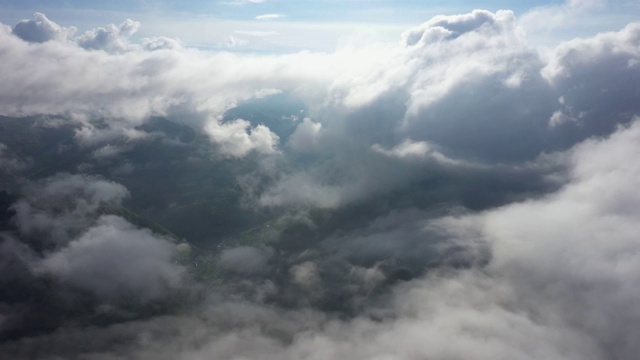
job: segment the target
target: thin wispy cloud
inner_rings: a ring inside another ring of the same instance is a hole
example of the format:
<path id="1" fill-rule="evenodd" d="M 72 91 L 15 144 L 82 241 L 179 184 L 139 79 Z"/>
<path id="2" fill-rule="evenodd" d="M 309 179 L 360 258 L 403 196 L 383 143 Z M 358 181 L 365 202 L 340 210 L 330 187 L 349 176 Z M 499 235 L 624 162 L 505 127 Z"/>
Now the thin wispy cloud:
<path id="1" fill-rule="evenodd" d="M 260 4 L 265 3 L 268 1 L 266 0 L 233 0 L 231 1 L 226 1 L 220 2 L 221 4 L 235 6 L 239 6 L 255 4 Z"/>
<path id="2" fill-rule="evenodd" d="M 276 35 L 280 34 L 279 33 L 274 31 L 263 31 L 243 30 L 236 30 L 235 32 L 236 34 L 249 36 L 256 37 L 268 37 Z"/>
<path id="3" fill-rule="evenodd" d="M 286 16 L 282 14 L 271 13 L 269 14 L 265 14 L 256 16 L 255 18 L 256 20 L 265 21 L 269 21 L 281 19 L 286 17 Z"/>

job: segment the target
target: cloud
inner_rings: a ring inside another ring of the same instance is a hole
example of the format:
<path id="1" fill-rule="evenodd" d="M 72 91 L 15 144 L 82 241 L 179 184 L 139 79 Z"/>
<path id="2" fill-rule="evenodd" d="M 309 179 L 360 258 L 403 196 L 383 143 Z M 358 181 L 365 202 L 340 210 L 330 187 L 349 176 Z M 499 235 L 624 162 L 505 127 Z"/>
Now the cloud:
<path id="1" fill-rule="evenodd" d="M 133 139 L 147 136 L 135 128 L 152 116 L 164 116 L 190 125 L 208 135 L 228 157 L 242 157 L 254 152 L 285 157 L 283 162 L 295 160 L 298 155 L 311 155 L 307 168 L 298 173 L 281 169 L 255 198 L 258 204 L 271 206 L 297 203 L 336 206 L 401 187 L 426 176 L 427 172 L 401 158 L 387 156 L 373 149 L 399 150 L 405 142 L 425 143 L 438 152 L 429 152 L 430 171 L 440 173 L 457 164 L 467 169 L 469 163 L 533 161 L 540 153 L 570 146 L 589 134 L 578 128 L 549 130 L 549 119 L 559 110 L 557 100 L 564 94 L 539 72 L 547 65 L 534 49 L 528 46 L 516 27 L 513 13 L 508 11 L 493 13 L 478 10 L 469 14 L 436 18 L 404 33 L 404 46 L 369 46 L 341 49 L 331 54 L 304 53 L 274 56 L 254 56 L 224 53 L 206 53 L 184 48 L 172 48 L 155 51 L 128 45 L 127 50 L 119 54 L 85 50 L 72 43 L 30 44 L 37 47 L 40 56 L 33 57 L 29 46 L 10 34 L 3 33 L 2 47 L 13 54 L 2 66 L 2 83 L 13 85 L 0 88 L 3 109 L 10 115 L 47 113 L 67 116 L 84 125 L 77 132 L 76 141 L 103 147 L 118 138 Z M 307 106 L 313 127 L 303 121 L 291 139 L 280 145 L 281 136 L 257 119 L 251 124 L 245 119 L 222 122 L 225 112 L 245 102 L 261 97 L 266 89 L 274 89 L 299 99 Z M 130 34 L 138 25 L 125 21 L 123 34 Z M 447 36 L 430 38 L 439 31 Z M 390 165 L 394 171 L 381 170 Z M 27 72 L 24 64 L 32 64 Z M 49 58 L 61 59 L 52 63 Z"/>
<path id="2" fill-rule="evenodd" d="M 91 50 L 124 51 L 128 49 L 129 45 L 128 40 L 140 27 L 140 23 L 129 19 L 118 26 L 113 24 L 87 31 L 83 35 L 76 37 L 74 41 L 82 48 Z"/>
<path id="3" fill-rule="evenodd" d="M 256 16 L 255 19 L 261 21 L 268 21 L 280 19 L 281 19 L 287 16 L 284 15 L 282 14 L 268 13 L 270 14 L 264 14 Z"/>
<path id="4" fill-rule="evenodd" d="M 463 34 L 478 31 L 489 35 L 504 32 L 511 24 L 514 20 L 514 14 L 510 11 L 499 11 L 494 13 L 484 10 L 476 10 L 467 14 L 448 16 L 441 15 L 433 18 L 427 22 L 415 28 L 406 31 L 402 34 L 403 42 L 406 46 L 424 45 L 432 41 L 440 41 L 455 38 Z"/>
<path id="5" fill-rule="evenodd" d="M 117 183 L 90 176 L 63 174 L 58 175 L 36 182 L 27 185 L 24 190 L 24 196 L 12 206 L 16 213 L 15 220 L 21 234 L 27 237 L 34 237 L 41 242 L 52 242 L 56 244 L 65 244 L 87 228 L 99 213 L 101 206 L 118 206 L 129 194 L 128 190 Z"/>
<path id="6" fill-rule="evenodd" d="M 17 173 L 25 169 L 28 165 L 26 162 L 20 159 L 14 154 L 10 150 L 6 145 L 0 142 L 0 168 L 2 172 L 9 174 Z"/>
<path id="7" fill-rule="evenodd" d="M 19 199 L 12 204 L 14 227 L 4 228 L 0 236 L 0 286 L 13 289 L 0 295 L 0 336 L 3 340 L 26 337 L 52 331 L 65 324 L 89 323 L 97 319 L 106 323 L 139 317 L 136 308 L 141 305 L 166 306 L 168 296 L 187 287 L 185 268 L 175 262 L 179 249 L 174 243 L 148 230 L 139 229 L 122 218 L 106 214 L 118 206 L 130 194 L 122 185 L 91 176 L 60 174 L 26 184 Z"/>
<path id="8" fill-rule="evenodd" d="M 424 141 L 415 142 L 408 139 L 391 149 L 385 149 L 378 144 L 372 145 L 372 150 L 387 156 L 400 159 L 409 160 L 425 160 L 428 156 L 438 161 L 444 163 L 455 164 L 456 161 L 448 158 L 440 153 L 430 148 L 429 144 Z"/>
<path id="9" fill-rule="evenodd" d="M 221 124 L 217 122 L 211 122 L 206 126 L 205 130 L 210 137 L 220 145 L 222 152 L 234 156 L 246 156 L 250 151 L 255 150 L 262 153 L 268 154 L 275 153 L 279 137 L 262 124 L 252 128 L 248 121 L 242 119 L 238 119 L 232 122 Z"/>
<path id="10" fill-rule="evenodd" d="M 632 299 L 637 296 L 634 284 L 638 283 L 635 268 L 638 247 L 634 235 L 637 226 L 634 220 L 640 205 L 638 197 L 632 195 L 639 169 L 632 160 L 638 153 L 639 126 L 635 121 L 630 127 L 621 129 L 607 140 L 592 140 L 579 145 L 572 153 L 573 166 L 571 183 L 559 192 L 541 200 L 512 205 L 486 215 L 484 228 L 493 249 L 493 260 L 489 267 L 491 273 L 504 274 L 523 299 L 536 292 L 543 309 L 536 309 L 535 303 L 526 303 L 538 311 L 546 311 L 552 316 L 557 316 L 571 326 L 576 333 L 587 335 L 601 351 L 615 358 L 630 358 L 638 346 L 627 340 L 637 336 L 639 325 L 638 318 L 627 310 L 635 308 Z M 604 314 L 586 318 L 580 315 L 585 313 Z"/>
<path id="11" fill-rule="evenodd" d="M 239 6 L 255 4 L 261 4 L 267 2 L 267 0 L 234 0 L 230 1 L 224 1 L 220 3 L 222 4 L 234 6 Z"/>
<path id="12" fill-rule="evenodd" d="M 97 159 L 100 160 L 104 159 L 113 158 L 119 156 L 124 150 L 123 148 L 109 144 L 106 145 L 92 152 L 92 156 Z"/>
<path id="13" fill-rule="evenodd" d="M 203 281 L 196 306 L 170 308 L 161 316 L 136 314 L 126 303 L 132 297 L 155 311 L 154 300 L 173 300 L 189 273 L 175 262 L 176 245 L 100 210 L 104 205 L 119 206 L 129 193 L 122 185 L 92 176 L 60 175 L 31 183 L 14 206 L 18 232 L 0 235 L 0 280 L 3 284 L 30 284 L 17 301 L 0 300 L 1 330 L 31 327 L 28 313 L 69 315 L 68 322 L 57 319 L 0 344 L 0 351 L 12 358 L 54 357 L 323 359 L 331 358 L 528 359 L 633 359 L 640 349 L 638 242 L 640 129 L 637 96 L 640 57 L 638 23 L 621 30 L 561 44 L 545 57 L 527 41 L 511 11 L 479 11 L 433 19 L 404 33 L 399 46 L 372 45 L 325 54 L 307 53 L 280 55 L 208 53 L 182 47 L 133 47 L 113 52 L 89 51 L 68 40 L 28 44 L 5 27 L 0 29 L 0 50 L 11 54 L 0 66 L 0 105 L 11 115 L 62 114 L 79 124 L 74 140 L 101 156 L 117 156 L 116 140 L 150 136 L 136 127 L 155 114 L 188 124 L 208 135 L 223 155 L 238 157 L 259 153 L 255 165 L 237 181 L 255 206 L 267 207 L 259 215 L 277 218 L 237 236 L 267 228 L 259 239 L 269 247 L 241 245 L 228 238 L 233 247 L 214 252 L 214 268 L 231 274 Z M 301 100 L 306 118 L 283 131 L 266 111 L 235 118 L 226 111 L 256 105 L 254 100 L 277 92 Z M 127 315 L 101 323 L 105 307 L 113 306 Z M 28 299 L 45 299 L 47 306 L 30 303 Z M 573 2 L 563 5 L 582 7 L 593 3 Z"/>
<path id="14" fill-rule="evenodd" d="M 581 10 L 586 9 L 599 8 L 605 5 L 609 1 L 605 0 L 568 0 L 565 5 L 573 9 L 576 9 Z"/>
<path id="15" fill-rule="evenodd" d="M 456 215 L 424 220 L 423 227 L 459 244 L 472 247 L 479 242 L 489 245 L 491 256 L 488 262 L 464 269 L 442 269 L 429 272 L 422 278 L 396 285 L 389 301 L 368 313 L 344 320 L 304 309 L 279 310 L 268 305 L 222 302 L 211 306 L 203 316 L 163 317 L 100 328 L 90 328 L 86 334 L 65 328 L 54 334 L 29 340 L 29 351 L 90 356 L 111 351 L 113 342 L 106 339 L 118 338 L 118 354 L 134 354 L 141 357 L 193 358 L 212 357 L 227 359 L 240 357 L 271 359 L 292 358 L 344 358 L 365 359 L 382 354 L 390 358 L 426 357 L 436 359 L 475 357 L 479 359 L 512 358 L 530 359 L 545 358 L 580 359 L 633 358 L 638 350 L 635 341 L 640 324 L 636 315 L 638 271 L 637 220 L 640 198 L 633 195 L 640 169 L 633 160 L 640 154 L 640 125 L 634 123 L 605 139 L 588 141 L 569 151 L 571 162 L 571 180 L 564 188 L 543 198 L 516 203 L 478 214 Z M 301 286 L 318 285 L 327 269 L 307 260 L 291 268 L 290 275 Z M 15 358 L 24 358 L 24 348 L 10 342 L 1 347 Z M 352 270 L 376 284 L 384 278 L 373 270 Z M 94 339 L 93 347 L 74 346 L 44 347 L 44 344 L 65 344 L 72 340 L 82 345 L 89 338 Z M 134 333 L 146 333 L 142 342 Z M 456 338 L 455 344 L 445 339 Z"/>
<path id="16" fill-rule="evenodd" d="M 33 20 L 23 20 L 17 23 L 13 28 L 12 32 L 20 38 L 28 42 L 41 43 L 52 40 L 65 41 L 74 34 L 77 29 L 74 27 L 62 27 L 48 19 L 43 13 L 35 12 Z"/>
<path id="17" fill-rule="evenodd" d="M 302 152 L 309 151 L 318 145 L 320 135 L 322 127 L 322 123 L 315 123 L 309 118 L 304 118 L 302 123 L 297 126 L 295 132 L 291 136 L 289 140 L 289 146 L 293 148 L 295 151 Z"/>
<path id="18" fill-rule="evenodd" d="M 606 9 L 609 3 L 607 0 L 567 0 L 563 3 L 536 7 L 524 13 L 519 20 L 519 23 L 527 33 L 534 37 L 540 37 L 541 34 L 547 34 L 555 30 L 563 30 L 569 33 L 576 24 L 594 22 L 589 16 L 596 16 Z"/>
<path id="19" fill-rule="evenodd" d="M 142 41 L 142 45 L 143 49 L 147 51 L 166 50 L 177 50 L 183 47 L 180 41 L 176 39 L 165 37 L 159 36 L 161 37 L 143 38 Z"/>
<path id="20" fill-rule="evenodd" d="M 224 43 L 224 46 L 231 48 L 243 46 L 247 44 L 247 41 L 237 37 L 233 36 L 228 36 Z"/>
<path id="21" fill-rule="evenodd" d="M 236 34 L 262 38 L 263 37 L 268 37 L 273 36 L 278 34 L 277 32 L 273 31 L 262 31 L 242 30 L 238 30 L 233 32 L 236 33 Z"/>
<path id="22" fill-rule="evenodd" d="M 176 250 L 174 245 L 163 239 L 159 239 L 148 230 L 139 230 L 120 217 L 106 215 L 99 218 L 96 223 L 83 234 L 69 243 L 66 247 L 48 255 L 34 266 L 36 273 L 49 274 L 63 282 L 93 292 L 103 299 L 117 299 L 123 297 L 131 297 L 142 302 L 165 295 L 167 290 L 179 287 L 183 277 L 183 269 L 173 263 L 172 259 Z"/>
<path id="23" fill-rule="evenodd" d="M 618 32 L 603 33 L 589 39 L 578 39 L 567 42 L 556 48 L 550 61 L 543 70 L 543 74 L 561 95 L 556 105 L 557 111 L 551 120 L 555 126 L 561 125 L 571 129 L 571 133 L 583 137 L 590 135 L 604 135 L 612 132 L 618 124 L 630 121 L 632 117 L 640 112 L 640 107 L 632 100 L 638 92 L 635 83 L 640 77 L 640 69 L 628 65 L 640 57 L 640 49 L 637 45 L 637 40 L 640 36 L 640 24 L 630 24 Z"/>
<path id="24" fill-rule="evenodd" d="M 243 246 L 224 250 L 220 255 L 219 262 L 219 266 L 226 270 L 243 274 L 259 274 L 266 271 L 269 259 L 274 255 L 273 249 L 269 248 L 259 248 Z"/>

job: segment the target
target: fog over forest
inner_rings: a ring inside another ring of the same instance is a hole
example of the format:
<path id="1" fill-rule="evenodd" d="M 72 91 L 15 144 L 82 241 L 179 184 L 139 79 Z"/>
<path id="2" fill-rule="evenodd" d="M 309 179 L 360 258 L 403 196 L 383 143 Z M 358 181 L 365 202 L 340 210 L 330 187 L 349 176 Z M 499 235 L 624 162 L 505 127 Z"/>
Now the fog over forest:
<path id="1" fill-rule="evenodd" d="M 640 22 L 547 46 L 534 42 L 531 23 L 569 22 L 573 15 L 605 8 L 607 1 L 568 0 L 520 14 L 510 10 L 479 10 L 436 16 L 397 34 L 397 42 L 345 40 L 330 51 L 242 51 L 198 48 L 172 36 L 138 37 L 143 23 L 129 19 L 83 31 L 38 11 L 30 18 L 0 26 L 0 359 L 193 359 L 434 359 L 493 359 L 633 360 L 640 354 L 640 54 Z M 286 15 L 271 13 L 255 16 L 256 21 L 278 21 Z M 233 1 L 229 6 L 252 6 L 264 1 Z M 269 35 L 237 32 L 234 47 L 245 36 Z"/>

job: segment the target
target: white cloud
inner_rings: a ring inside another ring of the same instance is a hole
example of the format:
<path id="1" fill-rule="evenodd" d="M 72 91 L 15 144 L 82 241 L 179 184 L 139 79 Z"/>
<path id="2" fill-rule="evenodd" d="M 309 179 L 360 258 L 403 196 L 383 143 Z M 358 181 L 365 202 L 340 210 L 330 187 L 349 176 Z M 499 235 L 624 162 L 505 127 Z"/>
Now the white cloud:
<path id="1" fill-rule="evenodd" d="M 143 49 L 148 51 L 165 50 L 163 49 L 172 50 L 177 50 L 183 47 L 180 41 L 176 39 L 160 36 L 162 37 L 143 38 L 142 43 Z"/>
<path id="2" fill-rule="evenodd" d="M 255 150 L 261 153 L 270 154 L 276 152 L 279 137 L 262 124 L 252 128 L 248 121 L 242 119 L 238 119 L 227 123 L 209 122 L 205 128 L 206 132 L 215 142 L 219 144 L 223 153 L 233 156 L 242 157 L 249 153 L 250 151 Z"/>
<path id="3" fill-rule="evenodd" d="M 431 203 L 457 204 L 465 196 L 509 196 L 511 182 L 524 188 L 548 174 L 544 161 L 558 161 L 568 172 L 564 187 L 550 195 L 533 199 L 471 215 L 457 215 L 429 221 L 423 211 L 394 211 L 355 230 L 338 232 L 318 245 L 319 250 L 370 260 L 390 253 L 400 259 L 422 259 L 416 266 L 423 270 L 435 249 L 453 244 L 471 258 L 468 269 L 436 272 L 396 287 L 391 302 L 351 320 L 339 320 L 305 310 L 276 311 L 260 304 L 248 306 L 247 317 L 219 330 L 216 320 L 174 318 L 180 342 L 151 337 L 144 341 L 132 341 L 136 356 L 183 358 L 379 358 L 578 359 L 633 358 L 639 351 L 640 323 L 638 305 L 639 269 L 637 180 L 640 176 L 640 124 L 624 127 L 640 110 L 637 97 L 640 80 L 640 25 L 633 23 L 621 30 L 563 43 L 544 56 L 526 40 L 512 11 L 475 11 L 468 14 L 437 17 L 403 33 L 399 46 L 372 44 L 349 45 L 330 53 L 264 55 L 198 51 L 180 46 L 178 40 L 150 37 L 137 46 L 130 38 L 140 24 L 132 21 L 93 30 L 70 42 L 71 31 L 54 23 L 41 14 L 15 28 L 0 27 L 0 52 L 8 54 L 0 64 L 0 106 L 5 115 L 59 114 L 80 124 L 74 138 L 79 144 L 93 148 L 95 157 L 117 156 L 116 140 L 151 136 L 134 128 L 153 115 L 165 116 L 200 129 L 228 156 L 242 157 L 254 152 L 271 156 L 262 165 L 271 182 L 260 183 L 253 203 L 266 207 L 295 205 L 331 208 L 428 181 L 435 189 L 424 197 Z M 62 282 L 108 298 L 129 293 L 149 299 L 179 285 L 183 271 L 170 261 L 176 247 L 113 216 L 100 216 L 101 205 L 119 206 L 129 193 L 122 185 L 91 177 L 60 175 L 31 185 L 14 207 L 20 236 L 55 244 L 36 268 Z M 280 150 L 277 130 L 242 119 L 222 121 L 225 111 L 243 102 L 279 93 L 294 97 L 306 105 L 305 116 Z M 324 291 L 331 266 L 307 254 L 277 270 L 282 278 L 314 294 Z M 219 266 L 237 274 L 258 275 L 280 256 L 270 250 L 242 247 L 222 251 Z M 343 271 L 368 293 L 390 281 L 381 264 L 348 267 Z M 560 5 L 563 17 L 598 7 L 602 2 L 574 1 Z M 15 156 L 0 144 L 0 164 L 13 167 Z M 280 318 L 304 319 L 305 328 L 281 326 Z M 130 324 L 154 335 L 159 331 L 151 322 Z M 609 139 L 589 140 L 569 151 L 565 150 L 593 136 L 607 136 L 618 129 Z M 257 37 L 270 34 L 238 31 L 238 35 Z M 3 241 L 2 249 L 16 246 Z"/>
<path id="4" fill-rule="evenodd" d="M 65 41 L 27 44 L 5 28 L 0 29 L 0 51 L 12 54 L 0 64 L 0 103 L 5 112 L 15 115 L 76 112 L 87 124 L 77 132 L 77 140 L 110 151 L 110 138 L 142 135 L 131 129 L 152 114 L 162 114 L 202 129 L 229 156 L 244 156 L 255 150 L 284 162 L 304 156 L 304 167 L 262 164 L 273 181 L 255 199 L 260 206 L 309 205 L 328 209 L 427 181 L 434 190 L 424 196 L 430 204 L 457 205 L 463 196 L 491 196 L 510 192 L 511 182 L 526 187 L 548 174 L 544 161 L 565 165 L 564 187 L 543 197 L 533 186 L 535 198 L 473 214 L 450 210 L 453 215 L 430 220 L 426 211 L 393 211 L 351 231 L 342 229 L 278 270 L 279 277 L 310 293 L 311 302 L 328 290 L 326 278 L 334 263 L 313 256 L 323 250 L 340 257 L 392 254 L 398 259 L 418 259 L 416 268 L 429 270 L 424 277 L 398 285 L 373 307 L 346 320 L 304 308 L 281 310 L 262 304 L 211 305 L 213 314 L 181 315 L 90 329 L 74 337 L 75 343 L 117 344 L 118 353 L 144 358 L 379 359 L 633 359 L 639 352 L 640 247 L 638 242 L 640 207 L 637 185 L 640 174 L 640 124 L 631 120 L 640 110 L 637 99 L 640 25 L 559 45 L 547 59 L 527 43 L 511 12 L 476 11 L 469 14 L 436 18 L 404 33 L 401 47 L 344 48 L 330 54 L 252 55 L 201 52 L 177 47 L 149 53 L 138 47 L 116 54 L 87 51 Z M 94 223 L 100 204 L 118 204 L 129 194 L 122 186 L 98 179 L 75 176 L 60 176 L 37 183 L 15 207 L 21 234 L 59 239 L 60 246 L 41 263 L 40 270 L 65 283 L 108 297 L 128 292 L 151 298 L 179 282 L 181 270 L 168 262 L 174 247 L 118 218 L 107 216 Z M 223 113 L 241 102 L 281 91 L 302 100 L 308 109 L 284 148 L 278 149 L 279 136 L 270 128 L 241 119 L 222 122 Z M 258 274 L 281 254 L 244 247 L 222 251 L 220 265 L 238 274 Z M 382 270 L 385 264 L 346 267 L 344 272 L 366 291 L 373 291 L 390 279 Z M 430 270 L 439 248 L 460 248 L 464 262 L 453 256 L 451 269 Z M 29 340 L 36 352 L 64 342 L 71 329 Z M 90 117 L 105 118 L 106 127 L 93 126 Z M 109 332 L 132 334 L 127 343 Z M 0 245 L 20 255 L 11 241 Z M 102 283 L 87 280 L 87 275 L 105 277 Z M 565 6 L 592 5 L 574 1 Z M 393 202 L 376 198 L 375 205 Z M 67 204 L 62 210 L 52 204 Z"/>
<path id="5" fill-rule="evenodd" d="M 490 36 L 496 34 L 502 34 L 512 26 L 515 19 L 513 12 L 504 10 L 496 12 L 495 14 L 485 10 L 475 10 L 470 13 L 450 16 L 437 16 L 417 27 L 406 31 L 402 34 L 403 41 L 406 46 L 425 45 L 433 41 L 439 41 L 456 38 L 466 33 L 475 32 L 479 32 Z"/>
<path id="6" fill-rule="evenodd" d="M 49 255 L 34 267 L 37 272 L 50 274 L 68 284 L 88 290 L 107 300 L 123 297 L 132 297 L 138 301 L 146 301 L 164 295 L 168 289 L 177 288 L 182 281 L 183 270 L 171 261 L 176 250 L 174 245 L 153 235 L 150 231 L 137 229 L 122 218 L 107 215 L 101 217 L 96 224 L 79 237 L 60 250 Z"/>
<path id="7" fill-rule="evenodd" d="M 284 18 L 286 16 L 282 14 L 270 13 L 269 14 L 265 14 L 259 15 L 255 17 L 256 20 L 265 21 L 275 20 Z"/>
<path id="8" fill-rule="evenodd" d="M 284 183 L 311 181 L 300 188 L 319 194 L 326 189 L 332 194 L 324 204 L 340 203 L 336 198 L 354 199 L 371 191 L 385 191 L 424 175 L 413 168 L 402 170 L 406 178 L 384 173 L 376 183 L 367 180 L 371 173 L 403 159 L 370 155 L 372 147 L 397 153 L 406 139 L 436 149 L 441 164 L 454 165 L 446 159 L 460 160 L 457 164 L 533 161 L 541 152 L 564 149 L 593 134 L 606 135 L 619 123 L 627 122 L 639 110 L 632 96 L 638 67 L 627 65 L 638 58 L 638 48 L 633 39 L 637 25 L 631 25 L 622 31 L 558 46 L 550 62 L 528 44 L 511 11 L 490 12 L 478 10 L 468 14 L 437 17 L 404 33 L 400 47 L 376 44 L 343 47 L 332 53 L 303 53 L 283 55 L 247 55 L 222 52 L 207 53 L 171 45 L 135 46 L 126 41 L 128 50 L 117 54 L 84 50 L 72 43 L 58 42 L 28 44 L 2 29 L 0 50 L 14 54 L 1 64 L 0 85 L 0 102 L 6 115 L 58 114 L 83 119 L 77 140 L 103 146 L 116 137 L 145 136 L 132 129 L 151 116 L 165 116 L 202 130 L 228 155 L 240 157 L 254 151 L 265 154 L 279 154 L 279 135 L 266 127 L 240 119 L 221 123 L 224 112 L 245 101 L 280 91 L 303 101 L 313 122 L 300 124 L 283 151 L 308 152 L 315 147 L 322 159 L 301 174 L 278 174 L 283 184 L 273 184 L 264 196 L 265 204 L 281 203 L 274 194 L 284 191 Z M 123 34 L 129 34 L 138 26 L 133 22 L 125 22 Z M 106 119 L 106 126 L 92 126 L 92 119 Z M 322 196 L 289 196 L 285 198 L 311 200 Z M 329 174 L 343 174 L 334 180 L 325 177 Z M 582 54 L 578 59 L 568 56 L 575 51 Z M 595 79 L 595 73 L 604 75 L 591 82 L 582 79 Z M 576 86 L 575 81 L 586 81 L 585 86 Z M 351 184 L 359 184 L 361 190 L 353 190 Z M 557 104 L 560 97 L 566 98 L 565 104 Z M 618 61 L 624 61 L 624 66 L 614 66 Z M 162 51 L 144 51 L 161 47 Z"/>
<path id="9" fill-rule="evenodd" d="M 310 205 L 325 208 L 332 208 L 341 204 L 344 200 L 344 194 L 345 190 L 340 186 L 333 184 L 326 184 L 310 174 L 302 172 L 289 175 L 282 178 L 273 186 L 261 195 L 258 201 L 259 206 L 276 207 L 292 204 Z"/>
<path id="10" fill-rule="evenodd" d="M 401 158 L 413 158 L 424 159 L 430 151 L 429 145 L 425 141 L 415 142 L 408 139 L 391 149 L 388 150 L 375 143 L 372 147 L 373 150 L 389 156 Z"/>
<path id="11" fill-rule="evenodd" d="M 303 152 L 311 151 L 318 145 L 320 133 L 321 135 L 322 124 L 313 122 L 310 118 L 304 118 L 302 123 L 297 126 L 295 132 L 291 136 L 289 140 L 289 146 L 296 151 Z"/>
<path id="12" fill-rule="evenodd" d="M 240 6 L 252 4 L 261 4 L 266 2 L 268 0 L 234 0 L 230 1 L 225 1 L 221 2 L 222 4 L 234 6 Z"/>
<path id="13" fill-rule="evenodd" d="M 600 8 L 607 4 L 609 0 L 567 0 L 565 5 L 573 9 L 579 10 L 583 10 L 597 8 L 595 9 Z"/>
<path id="14" fill-rule="evenodd" d="M 441 232 L 459 245 L 474 247 L 479 242 L 487 242 L 491 251 L 490 261 L 484 267 L 468 269 L 433 271 L 422 278 L 395 287 L 390 303 L 382 305 L 377 320 L 365 315 L 343 320 L 319 315 L 307 310 L 286 310 L 274 317 L 266 316 L 276 310 L 264 305 L 234 305 L 235 321 L 221 315 L 230 308 L 222 303 L 210 320 L 175 319 L 162 327 L 171 327 L 172 342 L 161 337 L 151 343 L 132 342 L 130 350 L 141 356 L 153 357 L 162 354 L 183 358 L 214 358 L 229 359 L 240 357 L 268 359 L 327 358 L 369 359 L 382 356 L 392 359 L 419 357 L 438 359 L 464 358 L 489 359 L 631 359 L 638 353 L 638 344 L 634 340 L 639 336 L 638 297 L 640 247 L 637 240 L 640 197 L 634 196 L 640 169 L 634 160 L 640 155 L 640 125 L 636 123 L 605 140 L 589 141 L 570 151 L 572 161 L 571 182 L 558 192 L 537 200 L 530 200 L 474 215 L 445 217 L 427 223 L 428 228 Z M 290 268 L 289 275 L 296 284 L 315 293 L 321 284 L 321 269 L 314 261 L 304 261 Z M 161 336 L 151 323 L 137 323 L 138 327 Z M 287 325 L 293 319 L 304 322 L 304 330 Z M 370 273 L 371 282 L 381 281 L 380 274 Z M 176 341 L 195 345 L 189 346 L 172 346 Z M 284 335 L 287 341 L 277 340 Z"/>
<path id="15" fill-rule="evenodd" d="M 113 24 L 87 31 L 82 35 L 73 39 L 80 47 L 91 50 L 122 51 L 128 50 L 130 46 L 128 40 L 133 34 L 137 32 L 141 23 L 128 19 L 118 26 Z"/>
<path id="16" fill-rule="evenodd" d="M 276 35 L 278 35 L 278 33 L 274 31 L 266 31 L 246 30 L 239 30 L 235 31 L 236 34 L 256 37 L 268 37 Z"/>
<path id="17" fill-rule="evenodd" d="M 598 26 L 605 20 L 601 15 L 608 6 L 609 1 L 605 0 L 568 0 L 563 3 L 535 7 L 522 15 L 518 21 L 519 25 L 526 31 L 528 36 L 531 40 L 541 44 L 555 46 L 559 40 L 566 40 L 581 35 L 591 28 L 591 34 L 595 33 L 593 28 Z"/>
<path id="18" fill-rule="evenodd" d="M 39 242 L 51 242 L 55 244 L 65 244 L 87 228 L 99 213 L 101 206 L 118 206 L 130 193 L 121 185 L 113 182 L 90 176 L 59 174 L 38 182 L 27 185 L 24 191 L 25 196 L 14 204 L 13 207 L 16 213 L 15 220 L 21 234 L 27 237 L 37 238 Z"/>
<path id="19" fill-rule="evenodd" d="M 65 41 L 74 34 L 77 29 L 74 27 L 63 27 L 51 21 L 43 13 L 35 12 L 33 20 L 22 20 L 15 25 L 12 31 L 15 35 L 26 41 L 31 42 L 40 43 L 52 40 Z"/>
<path id="20" fill-rule="evenodd" d="M 237 37 L 233 36 L 228 36 L 224 44 L 224 46 L 231 48 L 244 46 L 248 43 L 247 41 Z"/>
<path id="21" fill-rule="evenodd" d="M 634 100 L 638 81 L 640 81 L 640 69 L 627 66 L 631 62 L 640 59 L 640 48 L 636 40 L 640 35 L 640 24 L 630 24 L 620 31 L 604 33 L 588 39 L 577 39 L 566 42 L 556 48 L 550 60 L 542 72 L 545 77 L 561 95 L 561 101 L 556 106 L 556 111 L 551 119 L 551 123 L 556 125 L 563 123 L 575 127 L 573 132 L 594 135 L 604 135 L 613 131 L 619 123 L 628 123 L 632 117 L 640 112 L 640 108 Z"/>

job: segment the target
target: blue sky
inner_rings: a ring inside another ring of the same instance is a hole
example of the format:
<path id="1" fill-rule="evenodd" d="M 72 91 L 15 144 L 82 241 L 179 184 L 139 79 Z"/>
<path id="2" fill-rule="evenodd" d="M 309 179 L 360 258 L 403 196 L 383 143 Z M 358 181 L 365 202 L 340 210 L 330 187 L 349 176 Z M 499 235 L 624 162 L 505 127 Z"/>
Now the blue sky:
<path id="1" fill-rule="evenodd" d="M 355 20 L 372 21 L 388 21 L 403 22 L 425 14 L 431 14 L 443 11 L 465 11 L 475 8 L 485 8 L 489 10 L 508 8 L 518 12 L 523 12 L 535 6 L 547 5 L 562 2 L 557 0 L 531 0 L 517 1 L 496 0 L 480 1 L 460 0 L 402 1 L 380 0 L 308 0 L 304 1 L 282 0 L 230 0 L 212 1 L 194 0 L 178 1 L 174 0 L 156 1 L 147 1 L 143 0 L 131 1 L 118 0 L 106 2 L 101 1 L 57 0 L 46 1 L 42 0 L 1 0 L 0 5 L 3 12 L 17 14 L 21 13 L 26 14 L 34 10 L 43 11 L 47 10 L 73 12 L 92 10 L 98 10 L 110 12 L 170 14 L 178 12 L 202 15 L 209 15 L 227 19 L 240 20 L 252 19 L 261 12 L 270 13 L 283 13 L 292 19 L 300 21 L 351 21 Z"/>
<path id="2" fill-rule="evenodd" d="M 428 1 L 406 0 L 402 1 L 380 0 L 227 0 L 213 1 L 193 0 L 179 1 L 175 0 L 97 1 L 73 0 L 0 0 L 0 22 L 12 26 L 21 19 L 31 18 L 34 12 L 43 12 L 52 20 L 64 26 L 75 26 L 81 31 L 112 23 L 118 24 L 128 18 L 142 22 L 142 26 L 136 37 L 166 36 L 178 38 L 190 47 L 217 48 L 232 44 L 239 49 L 274 51 L 331 50 L 345 38 L 360 36 L 375 38 L 380 41 L 397 41 L 399 35 L 404 29 L 421 23 L 436 15 L 448 15 L 467 12 L 476 8 L 491 10 L 511 9 L 521 18 L 536 9 L 560 9 L 569 3 L 584 4 L 588 10 L 570 14 L 577 19 L 569 19 L 565 16 L 553 26 L 546 26 L 545 16 L 540 16 L 533 22 L 540 22 L 531 30 L 532 40 L 548 45 L 577 36 L 589 36 L 599 31 L 616 30 L 640 16 L 640 1 L 572 0 L 530 0 L 518 1 L 496 0 L 434 0 Z"/>

